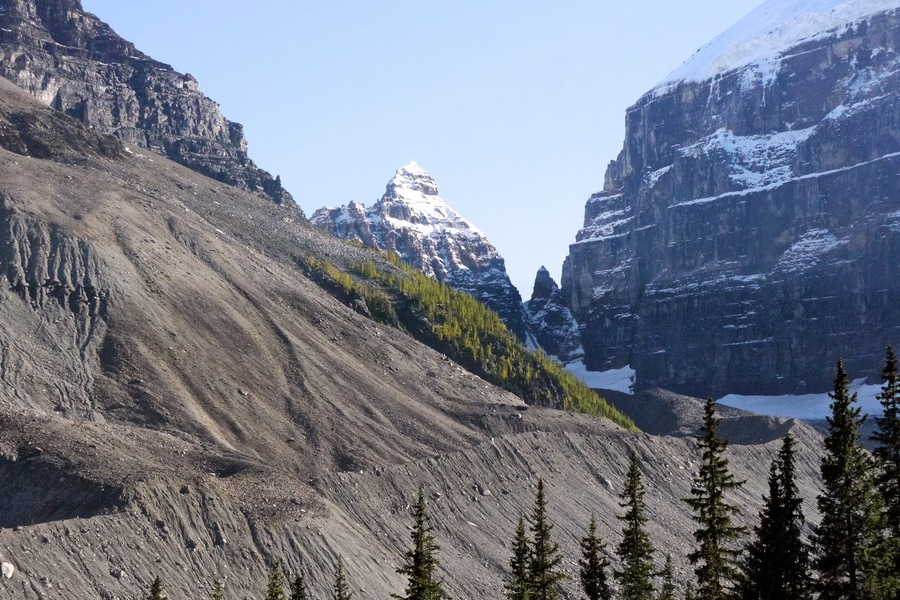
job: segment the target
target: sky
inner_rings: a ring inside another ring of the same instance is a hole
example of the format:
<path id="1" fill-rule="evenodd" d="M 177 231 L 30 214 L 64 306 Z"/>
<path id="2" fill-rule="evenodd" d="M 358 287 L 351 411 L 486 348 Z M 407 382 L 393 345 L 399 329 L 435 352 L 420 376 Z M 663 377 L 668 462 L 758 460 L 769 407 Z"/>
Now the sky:
<path id="1" fill-rule="evenodd" d="M 605 168 L 623 148 L 625 109 L 710 40 L 760 4 L 760 0 L 570 0 L 560 3 L 542 1 L 258 0 L 141 0 L 83 0 L 83 5 L 145 53 L 197 78 L 202 91 L 220 104 L 226 118 L 243 124 L 252 160 L 278 176 L 308 216 L 322 206 L 339 206 L 353 200 L 369 205 L 378 200 L 397 169 L 414 159 L 435 178 L 442 199 L 488 236 L 504 258 L 513 283 L 528 300 L 537 269 L 544 264 L 557 281 L 569 246 L 582 225 L 585 200 L 603 188 Z"/>

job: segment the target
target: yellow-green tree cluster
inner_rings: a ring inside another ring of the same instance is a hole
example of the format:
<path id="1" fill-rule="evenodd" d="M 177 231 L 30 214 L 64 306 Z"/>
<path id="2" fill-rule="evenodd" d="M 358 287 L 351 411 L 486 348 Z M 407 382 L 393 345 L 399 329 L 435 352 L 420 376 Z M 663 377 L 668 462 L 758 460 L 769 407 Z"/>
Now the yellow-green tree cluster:
<path id="1" fill-rule="evenodd" d="M 382 256 L 394 269 L 370 259 L 355 263 L 347 273 L 328 263 L 311 259 L 307 262 L 311 270 L 327 280 L 322 284 L 346 301 L 356 297 L 365 299 L 372 317 L 384 323 L 401 327 L 418 340 L 445 354 L 469 370 L 496 385 L 517 395 L 529 404 L 604 416 L 629 429 L 635 429 L 631 420 L 612 407 L 582 382 L 544 354 L 526 349 L 506 327 L 498 315 L 476 299 L 428 276 L 402 262 L 396 254 L 387 254 Z"/>

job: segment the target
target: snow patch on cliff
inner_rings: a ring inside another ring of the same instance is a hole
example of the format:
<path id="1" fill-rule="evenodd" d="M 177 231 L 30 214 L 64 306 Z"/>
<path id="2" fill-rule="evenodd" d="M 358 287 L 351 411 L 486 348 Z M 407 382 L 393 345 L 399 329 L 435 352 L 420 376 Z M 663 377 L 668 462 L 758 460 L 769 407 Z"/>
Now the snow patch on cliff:
<path id="1" fill-rule="evenodd" d="M 603 371 L 589 371 L 582 360 L 566 363 L 565 368 L 591 388 L 596 389 L 603 389 L 616 391 L 632 395 L 636 372 L 628 365 L 622 368 Z"/>
<path id="2" fill-rule="evenodd" d="M 801 272 L 814 267 L 819 264 L 823 255 L 843 245 L 847 244 L 849 240 L 840 240 L 827 230 L 823 229 L 814 229 L 808 231 L 787 250 L 783 254 L 776 265 L 775 270 L 785 272 Z"/>
<path id="3" fill-rule="evenodd" d="M 730 167 L 729 179 L 732 183 L 746 190 L 788 181 L 794 177 L 792 166 L 798 145 L 806 141 L 814 131 L 815 126 L 800 130 L 792 130 L 766 135 L 738 136 L 728 129 L 722 128 L 692 144 L 679 149 L 681 156 L 698 158 L 706 156 L 714 160 L 720 155 Z"/>

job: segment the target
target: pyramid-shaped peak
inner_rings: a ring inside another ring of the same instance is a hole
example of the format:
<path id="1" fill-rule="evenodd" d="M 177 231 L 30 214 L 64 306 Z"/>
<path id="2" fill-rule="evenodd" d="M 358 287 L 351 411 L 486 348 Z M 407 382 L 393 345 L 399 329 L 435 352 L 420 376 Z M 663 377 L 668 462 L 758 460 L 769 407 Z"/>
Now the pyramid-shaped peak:
<path id="1" fill-rule="evenodd" d="M 416 161 L 412 160 L 406 165 L 400 168 L 396 171 L 395 175 L 387 187 L 387 195 L 391 195 L 399 190 L 408 190 L 418 192 L 427 196 L 437 196 L 438 192 L 435 181 Z"/>
<path id="2" fill-rule="evenodd" d="M 549 299 L 553 293 L 559 290 L 558 286 L 547 269 L 543 265 L 536 273 L 532 296 L 532 299 Z"/>

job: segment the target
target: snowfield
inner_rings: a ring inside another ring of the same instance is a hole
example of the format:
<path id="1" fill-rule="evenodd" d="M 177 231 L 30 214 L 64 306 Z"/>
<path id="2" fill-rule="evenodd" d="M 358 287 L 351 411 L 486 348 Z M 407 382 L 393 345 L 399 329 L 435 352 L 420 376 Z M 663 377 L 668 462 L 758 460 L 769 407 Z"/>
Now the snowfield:
<path id="1" fill-rule="evenodd" d="M 603 389 L 616 391 L 632 395 L 635 378 L 635 370 L 628 366 L 617 369 L 602 371 L 588 371 L 583 361 L 579 360 L 568 363 L 564 366 L 568 371 L 580 379 L 592 389 Z"/>
<path id="2" fill-rule="evenodd" d="M 777 62 L 781 52 L 801 42 L 836 33 L 838 29 L 845 29 L 871 15 L 900 7 L 900 0 L 768 0 L 752 11 L 748 15 L 697 51 L 693 56 L 672 72 L 655 87 L 654 94 L 663 95 L 683 81 L 703 81 L 742 67 L 748 67 L 748 85 L 771 80 L 777 71 Z"/>
<path id="3" fill-rule="evenodd" d="M 719 403 L 731 407 L 751 411 L 758 414 L 783 417 L 789 417 L 807 420 L 822 420 L 831 414 L 830 408 L 831 400 L 827 392 L 816 394 L 769 396 L 749 396 L 734 394 L 727 395 L 719 399 Z M 857 394 L 858 401 L 862 414 L 881 415 L 883 411 L 881 405 L 876 396 L 881 392 L 881 385 L 865 384 L 865 379 L 856 379 L 850 386 L 850 391 Z"/>

